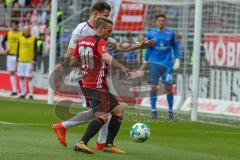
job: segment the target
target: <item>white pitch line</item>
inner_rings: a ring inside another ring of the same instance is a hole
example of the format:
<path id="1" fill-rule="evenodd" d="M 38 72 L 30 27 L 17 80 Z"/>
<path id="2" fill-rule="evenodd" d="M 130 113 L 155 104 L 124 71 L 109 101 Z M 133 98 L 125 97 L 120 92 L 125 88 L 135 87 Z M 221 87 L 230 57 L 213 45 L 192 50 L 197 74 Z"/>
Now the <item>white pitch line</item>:
<path id="1" fill-rule="evenodd" d="M 0 121 L 0 124 L 5 125 L 11 125 L 24 126 L 51 126 L 48 124 L 41 124 L 27 123 L 17 123 L 4 121 Z"/>
<path id="2" fill-rule="evenodd" d="M 206 124 L 209 124 L 221 126 L 235 128 L 240 128 L 240 126 L 228 124 L 215 122 L 210 122 L 202 121 L 198 121 L 198 122 Z"/>

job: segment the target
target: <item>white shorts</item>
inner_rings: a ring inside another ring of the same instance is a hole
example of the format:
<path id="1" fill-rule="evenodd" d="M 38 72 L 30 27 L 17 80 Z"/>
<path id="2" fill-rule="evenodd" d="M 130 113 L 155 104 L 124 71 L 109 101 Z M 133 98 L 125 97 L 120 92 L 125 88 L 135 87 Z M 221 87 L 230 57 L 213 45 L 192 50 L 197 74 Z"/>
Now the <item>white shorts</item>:
<path id="1" fill-rule="evenodd" d="M 18 75 L 18 76 L 23 77 L 33 77 L 33 64 L 31 63 L 25 63 L 19 62 L 17 69 Z"/>
<path id="2" fill-rule="evenodd" d="M 15 72 L 16 70 L 16 56 L 12 55 L 7 55 L 7 71 L 11 72 Z"/>

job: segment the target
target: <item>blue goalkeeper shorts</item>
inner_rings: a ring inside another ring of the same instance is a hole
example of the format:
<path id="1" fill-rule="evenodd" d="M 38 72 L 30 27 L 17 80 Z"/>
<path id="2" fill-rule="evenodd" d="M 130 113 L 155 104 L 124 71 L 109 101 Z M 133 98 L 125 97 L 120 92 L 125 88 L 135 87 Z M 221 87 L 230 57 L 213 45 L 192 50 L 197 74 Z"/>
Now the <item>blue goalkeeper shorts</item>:
<path id="1" fill-rule="evenodd" d="M 150 84 L 153 85 L 158 85 L 160 79 L 165 85 L 172 86 L 173 84 L 173 70 L 172 68 L 168 68 L 165 66 L 159 64 L 151 63 L 150 64 L 149 72 Z"/>

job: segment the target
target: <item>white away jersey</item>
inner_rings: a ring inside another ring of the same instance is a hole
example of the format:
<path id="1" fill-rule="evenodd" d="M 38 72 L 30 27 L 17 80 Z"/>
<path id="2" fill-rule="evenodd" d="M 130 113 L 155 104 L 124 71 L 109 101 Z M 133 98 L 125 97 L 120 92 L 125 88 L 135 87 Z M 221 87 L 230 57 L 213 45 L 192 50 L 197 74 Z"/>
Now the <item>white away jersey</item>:
<path id="1" fill-rule="evenodd" d="M 77 43 L 77 40 L 85 36 L 93 36 L 95 32 L 94 33 L 94 28 L 91 26 L 90 26 L 88 22 L 85 22 L 81 23 L 73 30 L 69 44 L 68 48 L 75 48 Z M 108 43 L 117 43 L 113 38 L 109 37 L 107 40 Z"/>
<path id="2" fill-rule="evenodd" d="M 82 22 L 84 23 L 80 23 L 73 31 L 72 34 L 69 44 L 69 46 L 67 47 L 71 48 L 75 48 L 77 43 L 77 40 L 83 37 L 84 36 L 93 36 L 94 34 L 94 30 L 92 26 L 90 26 L 88 22 Z"/>

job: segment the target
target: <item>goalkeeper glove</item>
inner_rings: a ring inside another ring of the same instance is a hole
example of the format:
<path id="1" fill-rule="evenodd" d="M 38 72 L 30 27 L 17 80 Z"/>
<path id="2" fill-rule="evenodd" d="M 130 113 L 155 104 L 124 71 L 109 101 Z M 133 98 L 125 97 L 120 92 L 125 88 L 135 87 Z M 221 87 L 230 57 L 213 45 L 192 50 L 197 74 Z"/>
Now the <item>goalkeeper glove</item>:
<path id="1" fill-rule="evenodd" d="M 175 59 L 174 67 L 173 65 L 174 70 L 178 69 L 180 66 L 180 60 L 179 59 Z"/>

